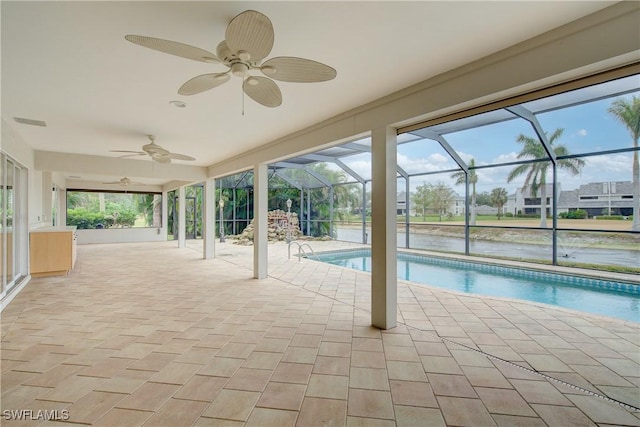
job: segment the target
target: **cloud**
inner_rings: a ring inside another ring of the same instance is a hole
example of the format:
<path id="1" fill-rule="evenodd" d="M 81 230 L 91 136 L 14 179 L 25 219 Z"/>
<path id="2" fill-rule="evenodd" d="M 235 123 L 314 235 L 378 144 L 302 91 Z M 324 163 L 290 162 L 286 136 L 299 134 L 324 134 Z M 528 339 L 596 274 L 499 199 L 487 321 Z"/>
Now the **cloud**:
<path id="1" fill-rule="evenodd" d="M 513 162 L 518 160 L 517 155 L 518 157 L 518 154 L 514 152 L 509 152 L 511 153 L 501 154 L 497 157 L 494 158 L 491 163 L 493 164 L 497 164 Z"/>
<path id="2" fill-rule="evenodd" d="M 588 133 L 586 129 L 582 129 L 578 130 L 576 134 L 579 136 L 584 137 L 586 137 Z"/>
<path id="3" fill-rule="evenodd" d="M 362 160 L 348 161 L 344 161 L 344 163 L 357 173 L 357 174 L 366 179 L 371 177 L 371 160 L 360 159 Z"/>
<path id="4" fill-rule="evenodd" d="M 473 155 L 462 151 L 458 151 L 458 154 L 463 161 L 468 164 L 474 156 Z M 478 161 L 478 159 L 475 159 L 476 163 L 476 165 L 480 164 Z"/>
<path id="5" fill-rule="evenodd" d="M 425 172 L 435 172 L 435 171 L 451 169 L 455 168 L 455 164 L 452 159 L 438 153 L 431 154 L 427 158 L 421 157 L 412 157 L 398 152 L 397 157 L 398 164 L 410 174 Z"/>
<path id="6" fill-rule="evenodd" d="M 599 177 L 596 181 L 621 180 L 631 180 L 632 176 L 632 154 L 613 154 L 615 155 L 601 156 L 596 156 L 583 158 L 585 165 L 581 172 L 585 176 Z"/>
<path id="7" fill-rule="evenodd" d="M 447 163 L 449 160 L 450 159 L 438 153 L 434 153 L 434 154 L 429 155 L 428 160 L 431 162 L 440 164 L 445 163 Z"/>

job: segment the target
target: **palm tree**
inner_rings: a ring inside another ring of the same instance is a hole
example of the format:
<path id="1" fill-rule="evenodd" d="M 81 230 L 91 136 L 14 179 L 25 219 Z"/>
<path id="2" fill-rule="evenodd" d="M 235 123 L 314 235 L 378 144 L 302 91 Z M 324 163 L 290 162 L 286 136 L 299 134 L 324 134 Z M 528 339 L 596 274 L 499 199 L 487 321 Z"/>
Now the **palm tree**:
<path id="1" fill-rule="evenodd" d="M 476 184 L 478 180 L 478 177 L 475 171 L 475 159 L 471 158 L 469 162 L 468 168 L 469 172 L 469 182 L 472 187 L 471 202 L 469 207 L 471 213 L 469 225 L 475 225 L 476 221 Z M 462 170 L 452 174 L 450 177 L 456 179 L 455 184 L 457 185 L 466 183 L 466 173 Z"/>
<path id="2" fill-rule="evenodd" d="M 619 99 L 613 102 L 608 112 L 614 115 L 630 132 L 633 142 L 633 147 L 637 149 L 640 136 L 640 97 L 634 96 L 630 99 Z M 632 171 L 633 193 L 633 216 L 632 231 L 640 231 L 640 168 L 638 156 L 638 151 L 633 151 Z"/>
<path id="3" fill-rule="evenodd" d="M 523 164 L 516 166 L 509 174 L 506 182 L 510 182 L 520 175 L 526 174 L 523 189 L 530 185 L 532 197 L 536 197 L 539 189 L 540 191 L 541 209 L 540 213 L 541 217 L 540 227 L 546 228 L 546 175 L 551 162 L 543 160 L 541 161 Z M 545 159 L 548 157 L 547 153 L 542 144 L 538 138 L 527 136 L 521 133 L 517 138 L 517 142 L 524 146 L 516 158 L 526 160 Z M 567 156 L 569 153 L 565 145 L 553 145 L 562 136 L 564 129 L 558 127 L 550 136 L 545 132 L 548 142 L 556 157 Z M 566 169 L 573 175 L 578 175 L 585 162 L 582 159 L 561 159 L 557 161 L 557 167 L 561 169 Z"/>
<path id="4" fill-rule="evenodd" d="M 161 203 L 162 199 L 161 195 L 149 193 L 150 194 L 141 194 L 135 198 L 136 204 L 136 209 L 139 214 L 144 216 L 145 222 L 145 226 L 150 227 L 161 227 Z"/>
<path id="5" fill-rule="evenodd" d="M 362 195 L 355 185 L 345 185 L 349 178 L 344 171 L 331 168 L 326 162 L 319 162 L 308 166 L 304 169 L 290 169 L 287 176 L 301 185 L 305 190 L 305 198 L 307 194 L 306 189 L 311 187 L 311 210 L 310 215 L 312 219 L 310 226 L 311 235 L 317 237 L 329 235 L 331 228 L 330 220 L 331 214 L 331 196 L 333 193 L 333 219 L 346 219 L 346 212 L 342 209 L 336 209 L 336 206 L 340 207 L 351 206 L 361 204 L 358 200 Z M 292 212 L 299 208 L 299 190 L 292 188 L 290 184 L 276 174 L 270 181 L 269 207 L 275 209 L 283 209 L 288 198 L 292 200 Z M 332 184 L 332 190 L 328 186 L 318 187 L 320 181 L 312 175 L 321 175 L 327 181 Z M 337 230 L 334 226 L 333 231 L 333 238 L 337 238 Z M 306 204 L 303 209 L 306 213 Z"/>
<path id="6" fill-rule="evenodd" d="M 508 197 L 507 190 L 502 187 L 497 187 L 492 190 L 490 195 L 492 204 L 497 207 L 498 211 L 497 216 L 499 220 L 502 215 L 503 208 L 506 202 Z"/>

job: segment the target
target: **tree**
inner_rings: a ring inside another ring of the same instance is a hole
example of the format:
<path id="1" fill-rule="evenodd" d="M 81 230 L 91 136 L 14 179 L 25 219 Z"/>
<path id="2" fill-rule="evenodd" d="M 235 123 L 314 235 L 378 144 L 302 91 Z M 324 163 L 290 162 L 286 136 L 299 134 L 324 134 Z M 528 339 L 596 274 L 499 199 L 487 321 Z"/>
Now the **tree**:
<path id="1" fill-rule="evenodd" d="M 541 218 L 540 227 L 546 228 L 546 177 L 549 167 L 552 163 L 546 160 L 543 160 L 519 165 L 510 172 L 507 178 L 507 182 L 511 182 L 517 177 L 526 173 L 523 189 L 530 186 L 532 196 L 537 197 L 538 190 L 540 190 L 540 214 Z M 537 137 L 532 137 L 521 134 L 515 140 L 524 146 L 516 158 L 526 160 L 546 159 L 548 155 L 541 142 Z M 562 136 L 564 129 L 558 127 L 550 136 L 545 132 L 550 147 L 554 152 L 556 157 L 569 155 L 568 149 L 563 145 L 553 145 Z M 557 160 L 557 167 L 560 169 L 565 169 L 573 175 L 578 175 L 585 162 L 582 159 L 563 159 Z"/>
<path id="2" fill-rule="evenodd" d="M 490 196 L 492 205 L 498 208 L 497 216 L 499 220 L 503 212 L 503 208 L 507 201 L 508 195 L 506 189 L 502 187 L 498 187 L 493 189 Z"/>
<path id="3" fill-rule="evenodd" d="M 161 227 L 161 209 L 162 197 L 158 194 L 148 193 L 150 194 L 140 194 L 136 199 L 136 208 L 140 215 L 144 216 L 145 222 L 145 226 L 150 227 Z"/>
<path id="4" fill-rule="evenodd" d="M 168 229 L 173 240 L 178 240 L 178 225 L 179 221 L 178 217 L 179 213 L 179 209 L 178 190 L 172 190 L 167 193 L 167 205 L 168 219 L 167 217 L 168 225 Z"/>
<path id="5" fill-rule="evenodd" d="M 416 191 L 411 197 L 412 202 L 416 209 L 421 208 L 422 210 L 423 221 L 426 221 L 426 212 L 431 202 L 432 194 L 432 184 L 428 184 L 424 181 L 423 184 L 416 187 Z"/>
<path id="6" fill-rule="evenodd" d="M 439 221 L 442 221 L 442 216 L 448 212 L 455 197 L 455 193 L 452 189 L 441 182 L 439 182 L 431 189 L 432 204 L 434 208 L 439 214 Z"/>
<path id="7" fill-rule="evenodd" d="M 349 178 L 344 171 L 333 169 L 326 163 L 320 162 L 301 168 L 291 168 L 283 172 L 288 179 L 286 180 L 277 175 L 271 177 L 269 183 L 269 208 L 286 210 L 286 202 L 288 198 L 292 200 L 291 212 L 300 211 L 300 190 L 293 188 L 289 181 L 297 182 L 304 190 L 304 196 L 303 217 L 310 215 L 311 221 L 309 225 L 310 235 L 318 237 L 330 235 L 331 201 L 333 195 L 333 219 L 347 219 L 348 212 L 343 209 L 336 209 L 336 207 L 353 206 L 361 206 L 361 192 L 356 185 L 345 185 Z M 308 194 L 310 198 L 310 212 L 307 212 L 307 198 Z M 324 185 L 327 181 L 332 184 L 332 188 Z M 314 175 L 322 177 L 323 181 L 318 180 Z M 305 218 L 300 218 L 301 224 Z M 334 237 L 337 231 L 334 227 Z"/>
<path id="8" fill-rule="evenodd" d="M 495 206 L 491 198 L 491 194 L 489 192 L 483 191 L 485 192 L 481 192 L 476 195 L 476 202 L 478 206 L 486 205 L 487 206 Z"/>
<path id="9" fill-rule="evenodd" d="M 616 117 L 629 131 L 631 135 L 633 143 L 633 147 L 637 149 L 640 136 L 640 97 L 634 96 L 630 99 L 619 99 L 614 101 L 608 111 Z M 640 231 L 640 168 L 638 155 L 638 151 L 633 151 L 632 170 L 633 196 L 633 216 L 632 231 Z"/>
<path id="10" fill-rule="evenodd" d="M 475 159 L 471 158 L 469 162 L 468 167 L 469 182 L 472 188 L 471 201 L 469 208 L 470 213 L 470 217 L 469 224 L 474 226 L 476 222 L 476 184 L 478 180 L 478 177 L 475 171 Z M 451 178 L 456 179 L 455 183 L 456 185 L 465 184 L 466 180 L 466 174 L 464 170 L 459 170 L 461 171 L 456 172 L 451 175 Z"/>
<path id="11" fill-rule="evenodd" d="M 197 239 L 199 235 L 202 238 L 202 227 L 203 217 L 202 213 L 203 193 L 203 185 L 192 185 L 185 188 L 185 237 L 188 239 Z"/>
<path id="12" fill-rule="evenodd" d="M 67 205 L 68 209 L 84 208 L 90 210 L 99 210 L 99 203 L 97 194 L 92 192 L 82 191 L 67 191 Z"/>

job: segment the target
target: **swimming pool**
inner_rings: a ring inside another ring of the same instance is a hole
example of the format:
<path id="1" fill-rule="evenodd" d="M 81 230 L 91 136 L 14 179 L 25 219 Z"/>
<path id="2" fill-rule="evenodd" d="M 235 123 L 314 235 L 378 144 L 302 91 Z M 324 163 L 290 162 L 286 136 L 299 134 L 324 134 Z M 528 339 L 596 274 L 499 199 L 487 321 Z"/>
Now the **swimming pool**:
<path id="1" fill-rule="evenodd" d="M 397 274 L 400 279 L 458 291 L 482 295 L 512 298 L 537 302 L 633 321 L 640 322 L 640 286 L 634 284 L 560 274 L 443 258 L 398 252 L 397 259 Z M 370 250 L 350 250 L 345 251 L 321 253 L 317 254 L 318 260 L 340 266 L 371 272 L 371 257 Z"/>

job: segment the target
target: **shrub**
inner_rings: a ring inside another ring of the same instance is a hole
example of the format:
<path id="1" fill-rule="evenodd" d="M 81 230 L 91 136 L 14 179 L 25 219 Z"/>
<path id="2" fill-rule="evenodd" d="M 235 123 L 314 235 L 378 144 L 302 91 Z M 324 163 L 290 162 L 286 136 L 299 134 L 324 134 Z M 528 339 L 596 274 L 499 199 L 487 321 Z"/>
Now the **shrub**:
<path id="1" fill-rule="evenodd" d="M 98 212 L 91 212 L 84 208 L 77 208 L 75 209 L 69 209 L 67 212 L 67 224 L 70 225 L 75 226 L 79 229 L 91 229 L 96 228 L 98 224 L 105 224 L 105 217 L 104 213 Z"/>
<path id="2" fill-rule="evenodd" d="M 560 213 L 560 218 L 565 219 L 584 219 L 588 218 L 588 213 L 587 211 L 578 209 L 573 211 L 565 212 Z"/>
<path id="3" fill-rule="evenodd" d="M 512 214 L 514 213 L 508 212 L 503 215 L 506 217 L 512 218 L 514 215 Z"/>
<path id="4" fill-rule="evenodd" d="M 599 220 L 624 220 L 624 216 L 620 215 L 603 215 L 601 216 L 597 216 L 596 219 Z"/>
<path id="5" fill-rule="evenodd" d="M 123 210 L 116 215 L 106 214 L 103 212 L 91 212 L 85 208 L 67 209 L 67 224 L 82 229 L 109 228 L 115 226 L 133 227 L 137 218 L 137 213 L 132 210 Z"/>
<path id="6" fill-rule="evenodd" d="M 117 224 L 121 226 L 123 226 L 132 227 L 135 223 L 137 217 L 137 213 L 135 211 L 131 210 L 123 210 L 118 213 L 117 218 Z"/>
<path id="7" fill-rule="evenodd" d="M 530 214 L 524 214 L 519 212 L 521 211 L 518 211 L 517 217 L 522 218 L 539 218 L 540 216 L 541 215 L 536 213 Z"/>

